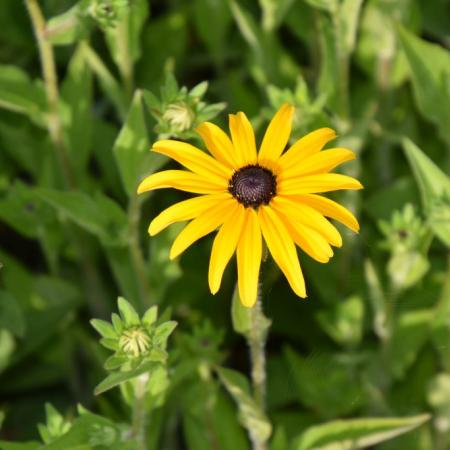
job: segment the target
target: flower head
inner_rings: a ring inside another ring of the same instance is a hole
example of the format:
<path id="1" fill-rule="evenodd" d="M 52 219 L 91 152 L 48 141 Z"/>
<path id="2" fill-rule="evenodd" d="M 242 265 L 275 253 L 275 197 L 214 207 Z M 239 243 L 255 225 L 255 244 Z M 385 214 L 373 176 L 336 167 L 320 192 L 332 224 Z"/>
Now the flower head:
<path id="1" fill-rule="evenodd" d="M 337 136 L 330 128 L 321 128 L 296 141 L 287 151 L 283 153 L 289 139 L 294 108 L 288 104 L 283 104 L 270 123 L 257 153 L 253 128 L 243 112 L 228 116 L 231 138 L 217 126 L 209 122 L 203 123 L 196 129 L 212 156 L 187 143 L 173 140 L 160 140 L 153 145 L 153 151 L 171 157 L 189 170 L 166 170 L 144 178 L 138 189 L 138 193 L 161 188 L 173 188 L 202 195 L 178 203 L 161 212 L 150 224 L 149 233 L 155 235 L 172 223 L 191 220 L 174 241 L 169 258 L 174 259 L 200 238 L 218 229 L 212 248 L 209 269 L 209 286 L 213 295 L 219 290 L 224 269 L 235 252 L 237 256 L 238 285 L 241 301 L 246 306 L 252 306 L 257 299 L 258 278 L 262 255 L 263 238 L 273 258 L 284 274 L 294 292 L 301 297 L 306 297 L 306 290 L 295 244 L 317 261 L 325 263 L 334 255 L 331 246 L 341 247 L 342 239 L 340 233 L 325 217 L 333 218 L 357 232 L 360 226 L 352 213 L 337 203 L 317 194 L 342 189 L 359 189 L 363 186 L 355 179 L 344 175 L 329 173 L 337 165 L 355 158 L 354 152 L 344 148 L 337 148 L 321 151 L 325 144 Z"/>

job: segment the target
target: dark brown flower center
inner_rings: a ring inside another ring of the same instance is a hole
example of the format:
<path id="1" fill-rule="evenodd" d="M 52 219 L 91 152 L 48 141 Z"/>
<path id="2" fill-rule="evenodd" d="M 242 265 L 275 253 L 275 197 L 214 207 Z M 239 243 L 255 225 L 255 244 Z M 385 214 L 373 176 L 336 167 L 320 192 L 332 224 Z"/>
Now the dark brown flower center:
<path id="1" fill-rule="evenodd" d="M 235 172 L 230 180 L 228 188 L 229 192 L 241 203 L 246 207 L 251 207 L 256 208 L 262 204 L 268 204 L 272 198 L 276 193 L 276 177 L 271 171 L 258 165 L 248 165 Z"/>

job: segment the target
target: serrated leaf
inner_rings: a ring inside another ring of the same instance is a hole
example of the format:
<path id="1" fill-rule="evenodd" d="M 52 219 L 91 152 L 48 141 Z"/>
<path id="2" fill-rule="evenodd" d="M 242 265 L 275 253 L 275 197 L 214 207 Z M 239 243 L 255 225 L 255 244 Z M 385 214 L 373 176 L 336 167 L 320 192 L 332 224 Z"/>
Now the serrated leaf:
<path id="1" fill-rule="evenodd" d="M 390 439 L 407 432 L 421 425 L 429 420 L 430 416 L 426 414 L 404 418 L 369 418 L 340 420 L 327 423 L 309 428 L 297 439 L 292 447 L 295 450 L 355 450 L 371 446 Z"/>
<path id="2" fill-rule="evenodd" d="M 129 371 L 115 372 L 111 374 L 96 387 L 94 391 L 94 395 L 98 395 L 129 380 L 131 380 L 146 372 L 150 371 L 157 363 L 150 361 L 146 361 L 134 369 Z"/>
<path id="3" fill-rule="evenodd" d="M 118 308 L 122 319 L 126 327 L 134 325 L 140 325 L 140 320 L 139 316 L 133 306 L 123 297 L 118 297 Z"/>
<path id="4" fill-rule="evenodd" d="M 444 48 L 434 44 L 425 41 L 414 35 L 402 27 L 399 27 L 399 37 L 410 67 L 410 72 L 413 85 L 414 95 L 417 105 L 422 114 L 436 125 L 443 139 L 449 143 L 450 103 L 450 52 Z"/>

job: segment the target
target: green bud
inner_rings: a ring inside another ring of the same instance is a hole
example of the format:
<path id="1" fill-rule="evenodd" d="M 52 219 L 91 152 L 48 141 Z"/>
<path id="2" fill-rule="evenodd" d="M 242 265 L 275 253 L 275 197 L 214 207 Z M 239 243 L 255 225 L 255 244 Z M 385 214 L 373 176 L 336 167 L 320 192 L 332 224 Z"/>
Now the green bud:
<path id="1" fill-rule="evenodd" d="M 144 328 L 138 327 L 136 328 L 128 329 L 123 332 L 119 339 L 119 346 L 120 350 L 129 355 L 136 357 L 143 355 L 147 353 L 150 347 L 151 341 L 150 337 L 147 331 Z"/>
<path id="2" fill-rule="evenodd" d="M 169 124 L 172 131 L 177 132 L 181 132 L 190 129 L 192 125 L 195 118 L 194 112 L 188 104 L 184 102 L 179 102 L 177 103 L 169 104 L 166 110 L 163 115 L 163 119 Z"/>

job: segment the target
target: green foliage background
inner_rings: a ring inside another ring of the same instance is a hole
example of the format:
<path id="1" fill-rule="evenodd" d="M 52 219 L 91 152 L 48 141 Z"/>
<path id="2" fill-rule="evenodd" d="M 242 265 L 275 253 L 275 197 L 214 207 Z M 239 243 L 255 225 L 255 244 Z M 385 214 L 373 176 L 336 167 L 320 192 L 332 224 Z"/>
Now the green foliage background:
<path id="1" fill-rule="evenodd" d="M 148 420 L 144 440 L 146 449 L 250 449 L 245 428 L 271 433 L 270 450 L 347 449 L 370 447 L 386 450 L 450 449 L 450 177 L 450 6 L 448 0 L 193 0 L 153 0 L 43 0 L 39 2 L 47 22 L 43 42 L 54 47 L 59 96 L 49 96 L 49 79 L 43 75 L 38 48 L 26 6 L 36 1 L 1 0 L 0 9 L 0 356 L 0 447 L 5 449 L 138 448 L 128 424 L 135 423 L 131 383 L 96 397 L 93 389 L 106 376 L 102 365 L 111 352 L 99 346 L 90 318 L 107 319 L 116 308 L 116 297 L 125 296 L 141 315 L 152 305 L 179 323 L 168 344 L 169 359 L 147 400 Z M 300 255 L 309 293 L 308 301 L 297 300 L 272 262 L 263 264 L 263 308 L 272 322 L 267 347 L 267 414 L 254 407 L 244 375 L 250 370 L 239 312 L 230 313 L 236 275 L 234 265 L 226 271 L 222 290 L 213 298 L 206 287 L 211 237 L 205 238 L 174 262 L 168 262 L 168 248 L 180 227 L 174 226 L 150 240 L 145 231 L 150 220 L 164 208 L 187 196 L 171 190 L 136 197 L 138 180 L 167 164 L 167 160 L 147 151 L 158 137 L 171 136 L 201 145 L 193 130 L 200 121 L 213 120 L 225 128 L 227 112 L 246 111 L 260 138 L 269 119 L 285 100 L 297 106 L 292 139 L 324 125 L 338 130 L 338 145 L 353 149 L 359 157 L 341 170 L 363 181 L 365 190 L 333 196 L 355 212 L 362 226 L 359 236 L 342 229 L 344 244 L 329 264 L 322 265 Z"/>

